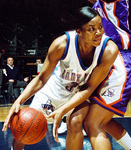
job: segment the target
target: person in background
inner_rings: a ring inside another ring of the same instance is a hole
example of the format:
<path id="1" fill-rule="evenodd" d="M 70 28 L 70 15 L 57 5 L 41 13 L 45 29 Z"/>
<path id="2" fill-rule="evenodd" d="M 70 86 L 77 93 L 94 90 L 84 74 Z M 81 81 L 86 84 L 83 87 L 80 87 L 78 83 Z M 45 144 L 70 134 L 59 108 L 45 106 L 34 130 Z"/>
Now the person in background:
<path id="1" fill-rule="evenodd" d="M 36 65 L 41 64 L 42 64 L 42 62 L 41 58 L 37 58 L 36 61 Z"/>
<path id="2" fill-rule="evenodd" d="M 41 58 L 37 58 L 36 61 L 36 63 L 35 63 L 37 67 L 37 74 L 39 74 L 42 68 L 43 62 L 42 64 L 42 59 Z M 42 65 L 39 65 L 40 64 Z"/>
<path id="3" fill-rule="evenodd" d="M 24 78 L 23 79 L 23 75 L 20 72 L 19 68 L 15 65 L 14 66 L 14 61 L 13 57 L 8 57 L 7 60 L 7 64 L 4 71 L 5 79 L 5 84 L 7 87 L 8 94 L 9 98 L 9 100 L 12 104 L 16 99 L 14 89 L 15 88 L 25 88 L 27 86 L 29 78 L 28 77 Z"/>
<path id="4" fill-rule="evenodd" d="M 93 149 L 110 150 L 111 146 L 109 139 L 104 129 L 106 125 L 106 131 L 111 133 L 110 130 L 111 126 L 108 126 L 109 121 L 110 123 L 114 114 L 124 115 L 130 96 L 131 85 L 127 86 L 126 83 L 130 82 L 130 78 L 126 79 L 126 75 L 129 76 L 131 69 L 131 62 L 124 57 L 125 52 L 119 52 L 116 44 L 112 40 L 112 39 L 104 34 L 101 17 L 97 11 L 89 7 L 83 7 L 74 14 L 75 20 L 75 25 L 74 30 L 66 32 L 61 36 L 54 40 L 49 48 L 47 56 L 44 62 L 43 67 L 39 75 L 34 78 L 28 85 L 24 91 L 13 104 L 5 120 L 2 131 L 6 131 L 10 122 L 11 116 L 19 111 L 21 105 L 30 97 L 40 90 L 41 95 L 31 102 L 30 107 L 40 110 L 46 115 L 49 122 L 53 122 L 53 135 L 56 141 L 59 142 L 57 131 L 60 123 L 63 116 L 68 113 L 67 120 L 67 130 L 66 149 L 82 150 L 83 140 L 82 125 L 87 116 L 89 121 L 88 128 L 88 135 Z M 14 150 L 20 150 L 25 146 L 14 139 L 13 146 Z M 117 127 L 119 131 L 114 128 L 113 137 L 117 138 L 117 134 L 123 135 L 124 131 Z M 102 96 L 102 106 L 101 106 L 94 100 L 96 99 L 101 101 Z M 126 55 L 128 52 L 128 57 L 131 58 L 131 53 L 126 50 Z M 102 107 L 104 106 L 108 106 L 109 103 L 110 109 Z M 90 105 L 86 100 L 90 98 Z M 113 100 L 114 105 L 110 105 Z M 127 74 L 124 72 L 127 68 Z M 121 92 L 123 92 L 123 97 L 121 96 Z M 58 68 L 55 70 L 56 65 Z M 123 106 L 120 106 L 122 102 Z"/>

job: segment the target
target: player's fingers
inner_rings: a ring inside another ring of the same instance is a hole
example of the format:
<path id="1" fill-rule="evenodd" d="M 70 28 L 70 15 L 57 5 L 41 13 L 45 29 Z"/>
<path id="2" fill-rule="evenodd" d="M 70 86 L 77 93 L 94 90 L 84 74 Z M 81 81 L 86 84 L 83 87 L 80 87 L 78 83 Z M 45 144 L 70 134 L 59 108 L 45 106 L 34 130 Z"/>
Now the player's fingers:
<path id="1" fill-rule="evenodd" d="M 18 113 L 19 109 L 20 111 L 20 106 L 21 105 L 17 104 L 13 106 L 12 107 L 9 112 L 9 113 L 4 122 L 4 124 L 2 130 L 2 131 L 6 131 L 8 129 L 12 115 L 15 113 Z"/>
<path id="2" fill-rule="evenodd" d="M 56 123 L 54 123 L 53 128 L 53 134 L 55 141 L 59 143 L 58 134 L 58 127 Z"/>
<path id="3" fill-rule="evenodd" d="M 54 118 L 54 114 L 55 115 L 53 111 L 52 113 L 50 113 L 47 117 L 47 119 L 52 118 Z"/>
<path id="4" fill-rule="evenodd" d="M 18 113 L 20 109 L 20 105 L 18 104 L 17 104 L 14 112 L 17 113 Z"/>
<path id="5" fill-rule="evenodd" d="M 2 131 L 6 131 L 8 129 L 10 118 L 11 117 L 7 116 L 4 122 L 4 124 L 2 130 Z"/>

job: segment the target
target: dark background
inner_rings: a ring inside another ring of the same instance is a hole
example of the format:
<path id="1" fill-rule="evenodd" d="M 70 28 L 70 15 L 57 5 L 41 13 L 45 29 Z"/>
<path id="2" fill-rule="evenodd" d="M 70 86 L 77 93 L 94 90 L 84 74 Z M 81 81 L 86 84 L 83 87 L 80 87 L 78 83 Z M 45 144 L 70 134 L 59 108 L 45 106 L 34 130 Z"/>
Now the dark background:
<path id="1" fill-rule="evenodd" d="M 42 52 L 46 52 L 49 46 L 55 37 L 59 35 L 62 31 L 64 31 L 68 29 L 69 24 L 66 23 L 67 19 L 68 21 L 73 10 L 86 5 L 93 6 L 86 0 L 1 0 L 0 3 L 0 45 L 1 49 L 6 47 L 6 51 L 13 52 L 11 53 L 15 52 L 17 56 L 18 55 L 26 55 L 26 51 L 29 49 L 37 49 L 37 55 L 40 55 L 44 53 Z"/>
<path id="2" fill-rule="evenodd" d="M 7 53 L 11 53 L 14 55 L 31 55 L 27 52 L 29 49 L 33 49 L 37 50 L 35 55 L 39 56 L 44 55 L 48 49 L 49 46 L 53 40 L 55 38 L 63 31 L 68 30 L 68 27 L 71 25 L 67 23 L 71 17 L 72 11 L 78 8 L 83 6 L 88 5 L 92 7 L 92 4 L 86 0 L 0 0 L 0 49 L 5 48 Z M 130 26 L 131 24 L 131 18 L 130 20 Z"/>

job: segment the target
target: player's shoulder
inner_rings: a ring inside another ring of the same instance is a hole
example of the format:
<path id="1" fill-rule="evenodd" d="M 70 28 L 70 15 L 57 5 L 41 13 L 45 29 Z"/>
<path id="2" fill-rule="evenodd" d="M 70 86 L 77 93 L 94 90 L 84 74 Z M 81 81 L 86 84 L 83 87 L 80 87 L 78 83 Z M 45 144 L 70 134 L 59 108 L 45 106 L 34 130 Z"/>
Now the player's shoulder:
<path id="1" fill-rule="evenodd" d="M 108 41 L 105 48 L 106 53 L 110 54 L 111 55 L 117 55 L 118 53 L 118 48 L 114 41 L 110 39 L 109 41 L 108 39 Z"/>
<path id="2" fill-rule="evenodd" d="M 64 34 L 56 38 L 53 42 L 54 47 L 58 49 L 58 50 L 61 49 L 65 49 L 67 42 L 67 38 L 66 34 Z"/>
<path id="3" fill-rule="evenodd" d="M 105 50 L 103 56 L 105 57 L 103 57 L 106 62 L 111 62 L 115 60 L 118 54 L 118 50 L 119 52 L 117 45 L 113 42 L 115 41 L 109 40 L 108 41 L 106 45 Z"/>
<path id="4" fill-rule="evenodd" d="M 51 59 L 55 57 L 56 59 L 60 60 L 62 57 L 64 53 L 66 47 L 67 41 L 67 37 L 65 34 L 59 37 L 54 40 L 49 48 L 48 53 L 48 57 L 51 57 Z"/>

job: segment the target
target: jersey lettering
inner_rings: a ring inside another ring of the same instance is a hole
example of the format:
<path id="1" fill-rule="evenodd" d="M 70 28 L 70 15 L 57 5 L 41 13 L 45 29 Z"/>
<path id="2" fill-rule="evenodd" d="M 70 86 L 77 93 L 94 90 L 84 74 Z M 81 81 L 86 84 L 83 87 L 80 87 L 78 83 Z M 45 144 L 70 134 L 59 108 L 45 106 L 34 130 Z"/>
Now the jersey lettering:
<path id="1" fill-rule="evenodd" d="M 65 88 L 68 92 L 72 92 L 74 88 L 79 84 L 75 82 L 70 83 L 73 84 L 65 87 Z"/>
<path id="2" fill-rule="evenodd" d="M 68 80 L 76 82 L 80 82 L 80 80 L 81 74 L 77 74 L 73 72 L 71 72 L 64 70 L 62 74 L 62 79 Z"/>

